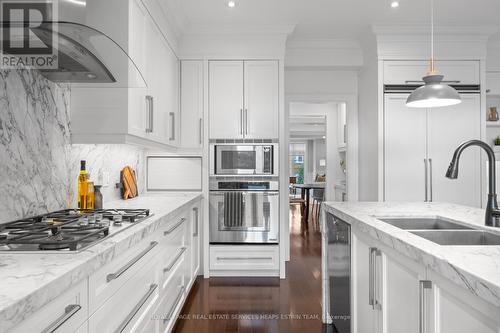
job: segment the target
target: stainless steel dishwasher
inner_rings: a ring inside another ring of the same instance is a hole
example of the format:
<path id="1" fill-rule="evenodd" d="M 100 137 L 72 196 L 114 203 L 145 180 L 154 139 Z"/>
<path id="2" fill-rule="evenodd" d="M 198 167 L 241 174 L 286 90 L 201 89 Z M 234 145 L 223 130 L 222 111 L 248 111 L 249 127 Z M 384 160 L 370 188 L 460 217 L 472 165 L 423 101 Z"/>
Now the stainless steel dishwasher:
<path id="1" fill-rule="evenodd" d="M 350 299 L 351 293 L 351 229 L 350 225 L 331 214 L 326 214 L 327 248 L 327 271 L 329 294 L 329 315 L 332 320 L 333 332 L 342 333 L 351 333 L 351 327 Z"/>

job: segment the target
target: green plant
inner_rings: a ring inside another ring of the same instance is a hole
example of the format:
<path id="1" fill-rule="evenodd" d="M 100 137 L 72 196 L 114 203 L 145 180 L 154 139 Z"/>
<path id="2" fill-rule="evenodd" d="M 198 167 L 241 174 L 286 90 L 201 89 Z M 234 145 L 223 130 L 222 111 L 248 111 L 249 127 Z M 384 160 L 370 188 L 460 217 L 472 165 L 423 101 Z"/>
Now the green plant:
<path id="1" fill-rule="evenodd" d="M 496 146 L 500 146 L 500 136 L 497 136 L 494 141 L 494 143 Z"/>

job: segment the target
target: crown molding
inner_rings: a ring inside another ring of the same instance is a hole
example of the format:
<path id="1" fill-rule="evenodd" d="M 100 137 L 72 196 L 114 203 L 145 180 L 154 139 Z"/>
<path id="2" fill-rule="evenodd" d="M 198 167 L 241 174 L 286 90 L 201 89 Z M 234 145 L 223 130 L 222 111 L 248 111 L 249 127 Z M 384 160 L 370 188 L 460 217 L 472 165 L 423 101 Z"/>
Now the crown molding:
<path id="1" fill-rule="evenodd" d="M 227 36 L 258 36 L 263 37 L 268 36 L 272 37 L 278 35 L 285 35 L 287 36 L 293 32 L 295 28 L 295 24 L 275 25 L 238 25 L 220 24 L 216 25 L 212 24 L 207 25 L 203 24 L 192 24 L 187 26 L 181 37 L 193 35 L 209 35 L 216 36 L 220 35 Z"/>

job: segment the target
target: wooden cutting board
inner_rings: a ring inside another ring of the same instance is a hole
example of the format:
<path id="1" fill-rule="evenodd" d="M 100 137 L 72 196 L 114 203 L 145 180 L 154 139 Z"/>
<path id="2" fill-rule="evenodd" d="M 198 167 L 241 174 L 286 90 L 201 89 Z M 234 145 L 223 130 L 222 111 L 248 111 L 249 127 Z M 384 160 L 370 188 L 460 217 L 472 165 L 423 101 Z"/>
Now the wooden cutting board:
<path id="1" fill-rule="evenodd" d="M 122 198 L 126 200 L 126 199 L 133 198 L 137 196 L 138 196 L 137 183 L 137 179 L 135 171 L 129 166 L 125 166 L 122 170 L 121 172 L 122 194 Z"/>

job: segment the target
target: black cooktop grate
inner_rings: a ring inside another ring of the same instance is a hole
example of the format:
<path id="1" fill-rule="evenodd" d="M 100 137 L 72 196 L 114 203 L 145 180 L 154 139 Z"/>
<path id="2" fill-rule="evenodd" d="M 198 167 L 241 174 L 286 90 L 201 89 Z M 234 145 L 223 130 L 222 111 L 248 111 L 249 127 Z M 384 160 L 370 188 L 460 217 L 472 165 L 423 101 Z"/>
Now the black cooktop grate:
<path id="1" fill-rule="evenodd" d="M 113 221 L 116 216 L 121 216 L 121 220 L 133 223 L 148 217 L 150 213 L 148 209 L 93 209 L 89 210 L 73 209 L 67 209 L 18 220 L 0 225 L 0 245 L 8 246 L 12 250 L 20 249 L 21 250 L 58 250 L 67 249 L 71 251 L 79 250 L 92 244 L 107 236 L 109 232 L 108 224 L 104 226 L 98 223 L 82 225 L 81 220 L 87 218 L 100 215 L 103 220 Z"/>

